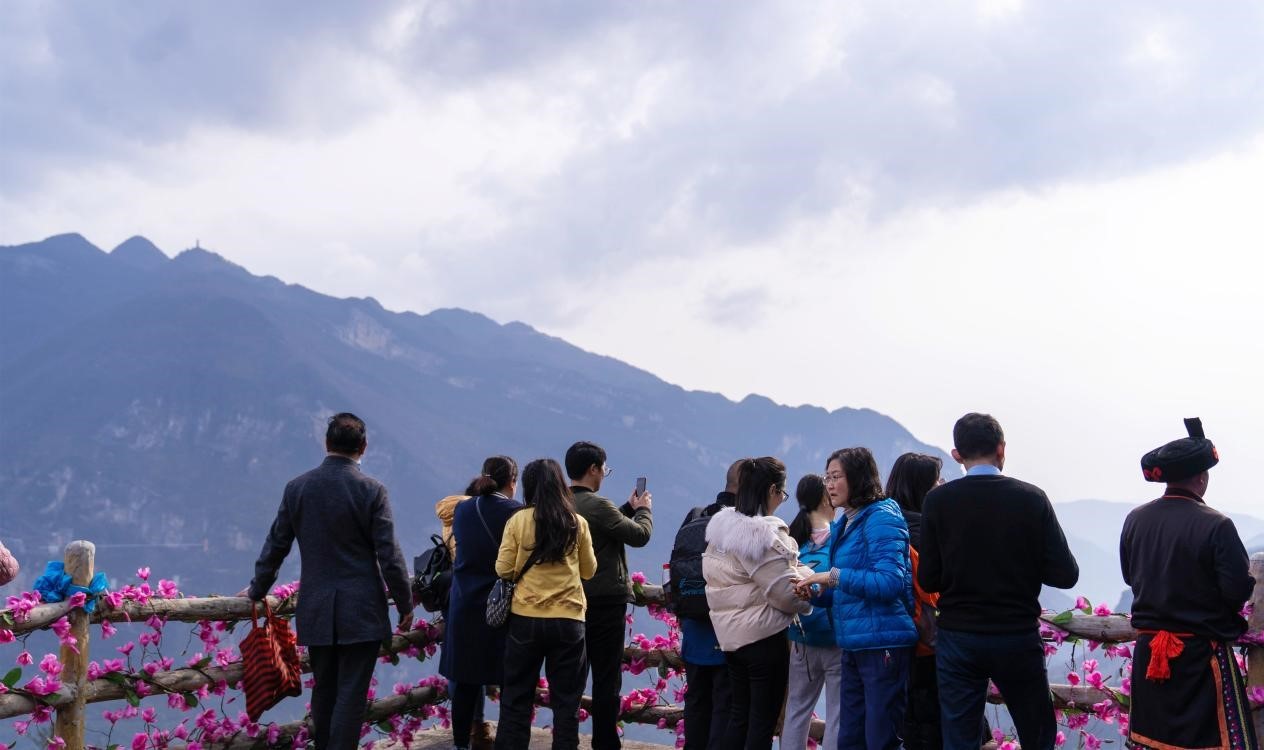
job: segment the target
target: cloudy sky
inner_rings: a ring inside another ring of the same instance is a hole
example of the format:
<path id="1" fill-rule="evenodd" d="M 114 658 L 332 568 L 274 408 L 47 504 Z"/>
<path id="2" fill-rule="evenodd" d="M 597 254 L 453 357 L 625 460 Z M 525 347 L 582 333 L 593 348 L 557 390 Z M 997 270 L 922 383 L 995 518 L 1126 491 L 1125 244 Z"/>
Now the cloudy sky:
<path id="1" fill-rule="evenodd" d="M 246 268 L 339 296 L 374 296 L 391 309 L 475 308 L 501 321 L 520 320 L 591 350 L 615 356 L 684 386 L 739 397 L 755 391 L 787 404 L 870 407 L 895 417 L 922 439 L 949 447 L 952 420 L 969 409 L 994 412 L 1007 428 L 1011 473 L 1044 485 L 1055 500 L 1152 498 L 1136 464 L 1142 452 L 1182 433 L 1181 417 L 1201 415 L 1223 455 L 1208 500 L 1227 509 L 1264 515 L 1253 471 L 1264 451 L 1261 382 L 1264 318 L 1257 258 L 1264 230 L 1264 6 L 1250 2 L 849 2 L 845 3 L 437 2 L 409 3 L 7 3 L 0 31 L 0 244 L 11 244 L 76 230 L 104 248 L 141 233 L 172 254 L 199 241 Z"/>

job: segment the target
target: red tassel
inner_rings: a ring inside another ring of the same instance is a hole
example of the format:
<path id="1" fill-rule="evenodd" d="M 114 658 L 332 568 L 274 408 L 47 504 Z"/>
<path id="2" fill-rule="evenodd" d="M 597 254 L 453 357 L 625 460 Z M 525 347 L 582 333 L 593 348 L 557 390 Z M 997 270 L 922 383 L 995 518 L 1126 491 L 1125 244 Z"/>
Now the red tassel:
<path id="1" fill-rule="evenodd" d="M 1154 636 L 1150 644 L 1151 656 L 1146 672 L 1146 678 L 1152 681 L 1161 682 L 1171 678 L 1169 660 L 1180 656 L 1184 648 L 1184 643 L 1178 636 L 1168 631 L 1160 630 Z"/>

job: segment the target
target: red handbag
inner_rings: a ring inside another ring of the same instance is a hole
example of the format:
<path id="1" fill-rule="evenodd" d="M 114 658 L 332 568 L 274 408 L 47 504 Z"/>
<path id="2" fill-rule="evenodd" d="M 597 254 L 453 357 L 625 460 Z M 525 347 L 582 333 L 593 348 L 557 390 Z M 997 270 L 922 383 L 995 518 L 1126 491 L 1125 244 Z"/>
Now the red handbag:
<path id="1" fill-rule="evenodd" d="M 265 599 L 265 613 L 262 627 L 258 621 L 257 603 L 252 603 L 252 629 L 240 645 L 243 664 L 243 687 L 246 698 L 246 710 L 251 721 L 257 721 L 264 711 L 274 706 L 287 696 L 298 696 L 302 694 L 302 678 L 296 638 L 287 621 L 273 614 Z"/>

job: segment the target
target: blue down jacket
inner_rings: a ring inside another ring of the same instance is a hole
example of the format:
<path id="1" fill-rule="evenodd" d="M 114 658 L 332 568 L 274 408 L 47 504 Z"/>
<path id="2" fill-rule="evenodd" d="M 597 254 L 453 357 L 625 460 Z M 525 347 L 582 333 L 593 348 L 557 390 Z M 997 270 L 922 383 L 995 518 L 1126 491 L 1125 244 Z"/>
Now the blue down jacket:
<path id="1" fill-rule="evenodd" d="M 838 588 L 828 588 L 812 602 L 816 605 L 830 607 L 837 643 L 841 648 L 853 651 L 914 646 L 919 637 L 912 617 L 913 599 L 908 529 L 899 507 L 894 500 L 888 498 L 864 507 L 849 524 L 844 515 L 831 527 L 830 565 L 840 570 Z"/>

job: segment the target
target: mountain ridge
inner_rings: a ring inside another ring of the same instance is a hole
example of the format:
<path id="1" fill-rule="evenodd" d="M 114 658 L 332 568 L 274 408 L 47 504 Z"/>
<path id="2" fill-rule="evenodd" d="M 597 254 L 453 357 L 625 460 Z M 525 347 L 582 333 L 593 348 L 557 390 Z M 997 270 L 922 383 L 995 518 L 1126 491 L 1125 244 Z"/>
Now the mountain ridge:
<path id="1" fill-rule="evenodd" d="M 648 548 L 632 553 L 634 565 L 652 571 L 666 559 L 675 525 L 689 507 L 711 501 L 730 461 L 743 455 L 778 455 L 789 464 L 792 482 L 808 471 L 819 472 L 827 452 L 842 445 L 869 444 L 885 468 L 905 449 L 946 454 L 917 440 L 894 420 L 873 410 L 782 405 L 754 393 L 736 402 L 716 393 L 685 390 L 631 364 L 583 350 L 520 321 L 500 323 L 481 313 L 446 307 L 426 314 L 388 311 L 374 299 L 339 299 L 271 277 L 258 276 L 205 248 L 191 248 L 170 257 L 138 235 L 108 254 L 79 235 L 69 234 L 0 249 L 0 275 L 7 289 L 0 302 L 0 398 L 31 432 L 21 443 L 8 436 L 0 461 L 0 509 L 7 519 L 5 535 L 38 557 L 75 537 L 101 542 L 100 569 L 121 571 L 147 563 L 202 591 L 236 590 L 245 581 L 284 482 L 320 460 L 324 417 L 336 410 L 354 410 L 369 422 L 370 444 L 364 467 L 389 486 L 400 522 L 399 536 L 411 554 L 437 526 L 432 503 L 466 484 L 486 454 L 507 453 L 524 462 L 542 454 L 559 458 L 571 441 L 590 438 L 606 446 L 616 473 L 605 494 L 620 503 L 637 475 L 649 476 L 661 528 Z M 119 545 L 149 544 L 160 559 L 144 559 L 141 549 Z"/>

